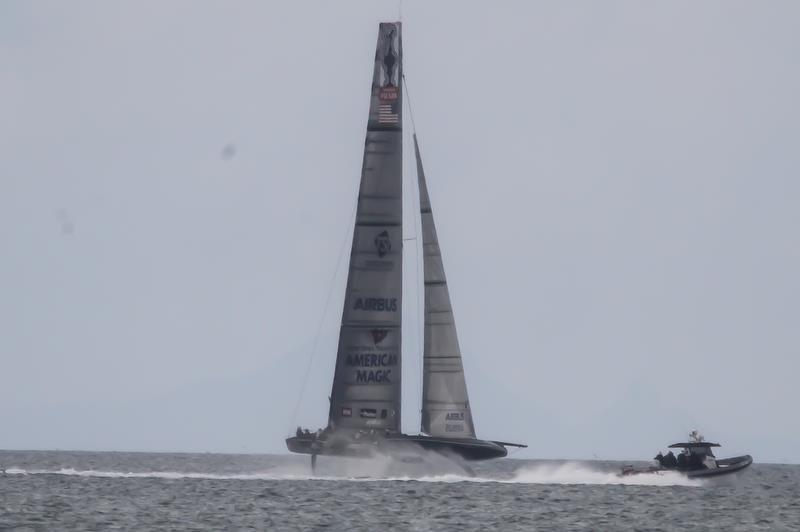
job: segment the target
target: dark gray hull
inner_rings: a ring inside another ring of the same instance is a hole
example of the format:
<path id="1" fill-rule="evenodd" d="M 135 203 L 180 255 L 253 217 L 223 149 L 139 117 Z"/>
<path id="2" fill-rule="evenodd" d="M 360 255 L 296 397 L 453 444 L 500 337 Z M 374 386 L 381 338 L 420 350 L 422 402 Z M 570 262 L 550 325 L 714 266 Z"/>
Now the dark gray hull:
<path id="1" fill-rule="evenodd" d="M 496 442 L 476 439 L 457 439 L 434 437 L 422 435 L 410 435 L 401 434 L 373 439 L 365 438 L 357 439 L 347 436 L 330 435 L 324 440 L 306 436 L 294 436 L 286 439 L 287 448 L 292 452 L 303 454 L 367 458 L 377 455 L 404 455 L 428 451 L 434 452 L 447 456 L 457 456 L 468 461 L 479 461 L 505 457 L 509 453 L 504 446 Z"/>
<path id="2" fill-rule="evenodd" d="M 715 468 L 691 471 L 684 472 L 690 478 L 708 478 L 731 474 L 740 471 L 744 469 L 752 464 L 752 457 L 749 455 L 717 460 L 717 467 Z"/>

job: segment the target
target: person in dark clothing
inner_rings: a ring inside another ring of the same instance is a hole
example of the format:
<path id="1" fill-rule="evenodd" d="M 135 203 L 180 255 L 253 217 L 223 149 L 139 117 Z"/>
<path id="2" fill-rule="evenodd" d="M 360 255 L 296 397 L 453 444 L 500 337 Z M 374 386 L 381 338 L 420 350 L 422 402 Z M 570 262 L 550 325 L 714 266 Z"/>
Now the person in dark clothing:
<path id="1" fill-rule="evenodd" d="M 689 463 L 690 469 L 694 470 L 701 469 L 705 469 L 706 467 L 702 456 L 698 454 L 692 453 L 689 457 Z"/>
<path id="2" fill-rule="evenodd" d="M 663 467 L 665 467 L 664 461 L 664 457 L 662 453 L 660 452 L 653 458 Z"/>
<path id="3" fill-rule="evenodd" d="M 663 463 L 664 467 L 669 468 L 676 468 L 678 465 L 678 461 L 673 452 L 669 451 L 665 457 Z"/>

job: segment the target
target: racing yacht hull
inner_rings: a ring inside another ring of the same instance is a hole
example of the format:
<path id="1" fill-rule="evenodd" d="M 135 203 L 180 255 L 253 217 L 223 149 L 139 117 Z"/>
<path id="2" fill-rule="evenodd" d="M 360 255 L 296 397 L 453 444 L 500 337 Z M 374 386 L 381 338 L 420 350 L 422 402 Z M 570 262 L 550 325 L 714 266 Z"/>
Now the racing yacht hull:
<path id="1" fill-rule="evenodd" d="M 411 435 L 401 434 L 375 438 L 366 437 L 355 439 L 349 436 L 331 434 L 324 439 L 316 438 L 313 434 L 290 437 L 286 439 L 287 448 L 292 452 L 304 454 L 368 458 L 380 454 L 398 454 L 430 451 L 449 456 L 457 456 L 468 461 L 478 461 L 505 457 L 508 453 L 506 447 L 498 442 L 476 439 L 460 439 L 435 437 L 424 435 Z"/>

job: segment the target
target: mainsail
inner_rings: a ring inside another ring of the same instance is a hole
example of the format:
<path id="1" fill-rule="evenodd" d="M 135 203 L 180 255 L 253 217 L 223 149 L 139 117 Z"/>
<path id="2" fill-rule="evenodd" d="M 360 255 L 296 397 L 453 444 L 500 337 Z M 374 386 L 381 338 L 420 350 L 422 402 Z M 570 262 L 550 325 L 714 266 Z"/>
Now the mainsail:
<path id="1" fill-rule="evenodd" d="M 329 424 L 330 428 L 377 429 L 400 432 L 401 408 L 401 314 L 402 278 L 402 100 L 400 86 L 402 75 L 401 23 L 381 23 L 379 29 L 362 172 L 335 372 L 330 401 Z"/>
<path id="2" fill-rule="evenodd" d="M 419 188 L 419 198 L 423 240 L 425 309 L 424 315 L 423 397 L 421 424 L 422 432 L 435 436 L 457 438 L 475 438 L 474 426 L 467 391 L 460 349 L 440 250 L 416 134 L 414 140 Z"/>

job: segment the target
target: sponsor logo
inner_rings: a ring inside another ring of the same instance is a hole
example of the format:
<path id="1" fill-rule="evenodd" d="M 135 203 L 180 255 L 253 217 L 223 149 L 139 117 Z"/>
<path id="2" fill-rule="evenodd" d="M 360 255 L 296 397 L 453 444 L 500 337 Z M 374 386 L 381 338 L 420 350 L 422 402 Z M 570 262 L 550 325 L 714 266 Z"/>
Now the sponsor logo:
<path id="1" fill-rule="evenodd" d="M 387 86 L 381 88 L 379 92 L 379 97 L 380 101 L 385 102 L 393 102 L 399 100 L 399 92 L 397 87 L 391 86 Z"/>
<path id="2" fill-rule="evenodd" d="M 344 417 L 351 417 L 352 415 L 352 409 L 347 407 L 346 408 L 342 408 L 341 415 Z"/>
<path id="3" fill-rule="evenodd" d="M 383 56 L 381 59 L 382 87 L 391 86 L 399 86 L 398 74 L 399 68 L 398 54 L 395 50 L 395 41 L 397 37 L 397 28 L 393 25 L 387 26 L 383 36 Z"/>
<path id="4" fill-rule="evenodd" d="M 348 354 L 345 360 L 345 364 L 348 366 L 361 367 L 379 367 L 396 366 L 398 357 L 396 354 L 381 353 L 377 354 Z"/>
<path id="5" fill-rule="evenodd" d="M 354 310 L 377 311 L 396 312 L 398 307 L 397 298 L 356 298 L 353 308 Z"/>
<path id="6" fill-rule="evenodd" d="M 360 417 L 365 418 L 375 418 L 377 417 L 377 413 L 376 409 L 362 409 L 364 408 L 360 409 Z"/>
<path id="7" fill-rule="evenodd" d="M 374 344 L 377 345 L 381 343 L 385 339 L 388 334 L 388 330 L 382 329 L 371 330 L 371 332 Z"/>
<path id="8" fill-rule="evenodd" d="M 374 244 L 377 250 L 379 258 L 383 258 L 392 248 L 388 232 L 385 230 L 376 236 L 374 240 Z"/>
<path id="9" fill-rule="evenodd" d="M 356 370 L 356 384 L 391 384 L 391 369 L 387 370 Z"/>
<path id="10" fill-rule="evenodd" d="M 465 426 L 464 421 L 466 420 L 466 416 L 465 412 L 461 411 L 462 412 L 448 412 L 445 416 L 445 432 L 452 433 L 461 433 L 465 432 Z"/>

